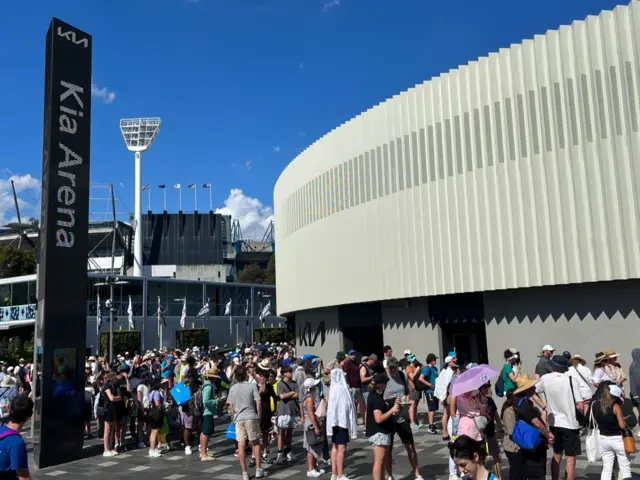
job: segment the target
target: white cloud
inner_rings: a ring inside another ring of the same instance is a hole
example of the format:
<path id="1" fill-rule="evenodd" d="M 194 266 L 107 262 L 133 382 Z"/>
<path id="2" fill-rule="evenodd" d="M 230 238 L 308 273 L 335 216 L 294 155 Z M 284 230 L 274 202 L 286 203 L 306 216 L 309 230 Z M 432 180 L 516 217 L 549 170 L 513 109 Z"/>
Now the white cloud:
<path id="1" fill-rule="evenodd" d="M 102 88 L 98 87 L 95 83 L 91 83 L 91 93 L 93 97 L 101 99 L 103 103 L 108 104 L 113 103 L 116 97 L 115 92 L 111 91 L 106 87 Z"/>
<path id="2" fill-rule="evenodd" d="M 251 160 L 247 160 L 246 162 L 245 160 L 244 168 L 247 170 L 251 170 L 253 165 L 253 161 Z"/>
<path id="3" fill-rule="evenodd" d="M 280 152 L 280 146 L 276 146 L 273 148 L 273 152 L 276 153 Z"/>
<path id="4" fill-rule="evenodd" d="M 250 197 L 244 194 L 243 190 L 239 189 L 231 189 L 229 196 L 225 201 L 225 207 L 216 209 L 216 213 L 227 215 L 231 215 L 233 220 L 239 220 L 244 238 L 260 240 L 263 236 L 270 223 L 273 219 L 273 209 L 269 206 L 265 206 L 262 202 L 255 198 Z"/>
<path id="5" fill-rule="evenodd" d="M 340 6 L 341 2 L 341 0 L 329 0 L 325 2 L 323 7 L 323 11 L 326 12 L 331 8 Z"/>
<path id="6" fill-rule="evenodd" d="M 21 218 L 25 219 L 29 217 L 39 217 L 39 213 L 40 181 L 29 174 L 24 175 L 12 175 L 7 179 L 0 179 L 0 225 L 4 225 L 17 219 L 11 184 L 12 179 L 14 182 L 20 210 Z"/>

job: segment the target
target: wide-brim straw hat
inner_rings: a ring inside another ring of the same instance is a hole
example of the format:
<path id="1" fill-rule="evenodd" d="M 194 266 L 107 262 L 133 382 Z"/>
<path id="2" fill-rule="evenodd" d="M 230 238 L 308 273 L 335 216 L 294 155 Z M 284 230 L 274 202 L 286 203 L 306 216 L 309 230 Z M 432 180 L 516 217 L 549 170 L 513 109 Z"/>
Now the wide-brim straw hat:
<path id="1" fill-rule="evenodd" d="M 516 382 L 517 387 L 513 394 L 517 394 L 525 391 L 535 386 L 539 381 L 530 377 L 530 376 L 525 374 L 521 374 L 516 378 Z"/>
<path id="2" fill-rule="evenodd" d="M 607 350 L 605 350 L 604 355 L 609 359 L 614 359 L 618 357 L 619 355 L 615 350 L 609 349 Z"/>
<path id="3" fill-rule="evenodd" d="M 215 367 L 208 370 L 204 373 L 204 377 L 209 378 L 219 379 L 221 378 L 219 375 L 219 370 Z"/>
<path id="4" fill-rule="evenodd" d="M 586 360 L 579 354 L 575 354 L 571 357 L 570 361 L 572 364 L 574 360 L 578 360 L 579 361 L 584 365 L 586 364 Z"/>

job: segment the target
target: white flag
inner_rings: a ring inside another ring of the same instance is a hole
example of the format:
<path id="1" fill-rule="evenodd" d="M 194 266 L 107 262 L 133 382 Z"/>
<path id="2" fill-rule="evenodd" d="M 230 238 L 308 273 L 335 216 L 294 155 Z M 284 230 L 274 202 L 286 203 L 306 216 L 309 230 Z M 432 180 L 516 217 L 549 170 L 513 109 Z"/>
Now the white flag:
<path id="1" fill-rule="evenodd" d="M 127 312 L 128 314 L 128 318 L 129 328 L 131 329 L 135 329 L 133 311 L 131 295 L 129 295 L 129 303 Z"/>
<path id="2" fill-rule="evenodd" d="M 269 300 L 263 309 L 260 315 L 260 320 L 264 320 L 264 318 L 271 315 L 271 304 L 270 300 Z"/>
<path id="3" fill-rule="evenodd" d="M 99 293 L 97 295 L 97 332 L 98 334 L 102 326 L 103 321 L 102 320 L 101 306 Z"/>
<path id="4" fill-rule="evenodd" d="M 232 301 L 230 298 L 228 302 L 225 306 L 224 316 L 228 315 L 231 315 L 231 309 Z"/>
<path id="5" fill-rule="evenodd" d="M 187 309 L 186 298 L 184 298 L 183 302 L 182 315 L 181 313 L 180 324 L 181 328 L 184 328 L 187 315 Z"/>
<path id="6" fill-rule="evenodd" d="M 176 189 L 180 189 L 181 188 L 181 184 L 174 184 L 174 188 Z"/>
<path id="7" fill-rule="evenodd" d="M 246 299 L 245 312 L 245 316 L 249 316 L 249 299 Z"/>
<path id="8" fill-rule="evenodd" d="M 208 301 L 207 301 L 200 310 L 196 316 L 196 318 L 201 318 L 207 316 L 209 313 L 210 309 Z"/>

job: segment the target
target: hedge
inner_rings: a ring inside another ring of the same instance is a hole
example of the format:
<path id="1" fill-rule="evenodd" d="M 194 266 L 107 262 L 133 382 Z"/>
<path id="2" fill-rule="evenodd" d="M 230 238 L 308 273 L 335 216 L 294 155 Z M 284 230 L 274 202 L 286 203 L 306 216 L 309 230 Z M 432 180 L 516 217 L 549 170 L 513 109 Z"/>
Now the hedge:
<path id="1" fill-rule="evenodd" d="M 263 344 L 267 342 L 272 343 L 277 343 L 290 342 L 295 340 L 295 333 L 290 331 L 286 328 L 259 328 L 254 330 L 254 336 L 253 340 L 259 344 Z"/>
<path id="2" fill-rule="evenodd" d="M 114 356 L 119 355 L 123 355 L 128 352 L 133 355 L 133 352 L 140 351 L 141 345 L 141 332 L 135 331 L 113 331 L 113 352 Z M 109 332 L 104 332 L 100 334 L 100 354 L 103 356 L 108 355 L 109 351 Z"/>
<path id="3" fill-rule="evenodd" d="M 205 348 L 209 346 L 209 329 L 181 329 L 176 331 L 176 344 L 177 348 L 182 350 L 196 346 Z"/>

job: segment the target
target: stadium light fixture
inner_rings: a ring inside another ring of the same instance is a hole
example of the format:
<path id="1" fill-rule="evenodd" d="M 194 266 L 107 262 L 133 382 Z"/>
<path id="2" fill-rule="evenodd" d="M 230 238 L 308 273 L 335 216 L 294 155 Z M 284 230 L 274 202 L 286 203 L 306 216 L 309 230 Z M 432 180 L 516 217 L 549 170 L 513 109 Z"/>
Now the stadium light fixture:
<path id="1" fill-rule="evenodd" d="M 144 118 L 120 119 L 120 129 L 126 144 L 128 150 L 134 152 L 135 156 L 135 196 L 134 215 L 135 221 L 134 230 L 135 234 L 134 253 L 134 276 L 143 276 L 142 265 L 143 260 L 142 249 L 142 232 L 138 230 L 141 228 L 142 221 L 141 191 L 142 187 L 141 178 L 141 153 L 149 149 L 159 130 L 161 125 L 161 119 L 156 117 L 154 118 Z"/>

